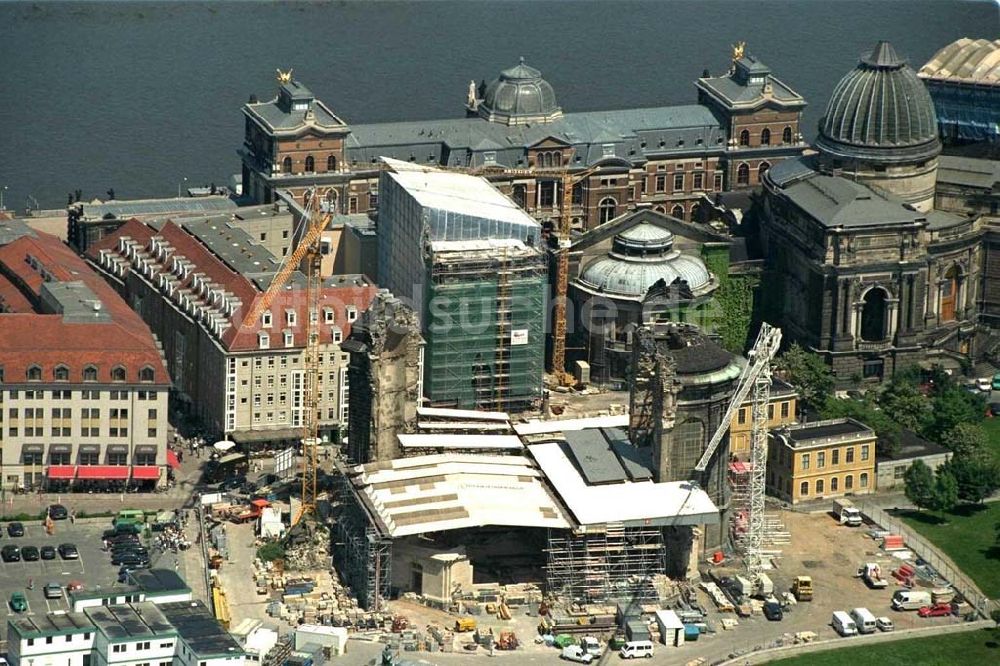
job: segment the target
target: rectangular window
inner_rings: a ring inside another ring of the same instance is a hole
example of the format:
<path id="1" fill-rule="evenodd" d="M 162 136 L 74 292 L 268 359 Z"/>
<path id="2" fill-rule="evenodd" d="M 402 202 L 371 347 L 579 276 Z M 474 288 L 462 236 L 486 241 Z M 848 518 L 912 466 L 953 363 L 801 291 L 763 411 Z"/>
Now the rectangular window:
<path id="1" fill-rule="evenodd" d="M 817 469 L 825 468 L 825 452 L 817 452 Z"/>
<path id="2" fill-rule="evenodd" d="M 615 156 L 615 148 L 614 144 L 602 144 L 602 157 L 611 157 Z"/>
<path id="3" fill-rule="evenodd" d="M 768 404 L 767 409 L 767 417 L 768 421 L 772 421 L 774 418 L 774 404 Z"/>
<path id="4" fill-rule="evenodd" d="M 666 188 L 666 174 L 661 174 L 656 176 L 655 181 L 655 192 L 665 192 Z"/>
<path id="5" fill-rule="evenodd" d="M 786 401 L 781 403 L 781 411 L 780 411 L 782 419 L 787 419 L 789 415 L 790 406 L 789 402 Z"/>
<path id="6" fill-rule="evenodd" d="M 806 470 L 810 469 L 810 454 L 806 453 L 801 455 L 801 469 Z"/>
<path id="7" fill-rule="evenodd" d="M 861 445 L 861 461 L 865 461 L 869 460 L 869 445 Z"/>
<path id="8" fill-rule="evenodd" d="M 741 408 L 738 412 L 737 420 L 738 424 L 742 425 L 746 423 L 747 417 L 747 408 Z"/>
<path id="9" fill-rule="evenodd" d="M 703 173 L 698 172 L 693 175 L 693 181 L 694 181 L 693 185 L 694 189 L 698 190 L 703 189 L 703 177 L 704 179 Z"/>
<path id="10" fill-rule="evenodd" d="M 831 453 L 831 464 L 835 466 L 839 464 L 839 457 L 840 453 L 839 449 L 834 449 Z"/>
<path id="11" fill-rule="evenodd" d="M 675 192 L 684 190 L 684 173 L 674 173 L 674 186 L 673 188 Z"/>
<path id="12" fill-rule="evenodd" d="M 714 190 L 719 191 L 723 189 L 723 173 L 714 173 Z"/>
<path id="13" fill-rule="evenodd" d="M 893 470 L 893 478 L 897 480 L 899 479 L 903 479 L 908 468 L 902 465 L 897 465 Z"/>
<path id="14" fill-rule="evenodd" d="M 854 462 L 854 447 L 847 447 L 845 455 L 845 463 L 850 464 Z"/>

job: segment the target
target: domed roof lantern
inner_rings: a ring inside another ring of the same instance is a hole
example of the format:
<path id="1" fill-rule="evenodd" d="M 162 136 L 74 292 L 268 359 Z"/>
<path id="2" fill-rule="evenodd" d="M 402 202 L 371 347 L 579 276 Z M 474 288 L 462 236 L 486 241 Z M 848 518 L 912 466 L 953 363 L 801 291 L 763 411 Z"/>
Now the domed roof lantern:
<path id="1" fill-rule="evenodd" d="M 873 67 L 896 68 L 902 67 L 906 64 L 904 60 L 899 57 L 890 42 L 881 39 L 877 44 L 871 53 L 867 56 L 861 58 L 861 62 Z"/>
<path id="2" fill-rule="evenodd" d="M 480 116 L 490 121 L 510 125 L 517 125 L 549 122 L 562 116 L 562 111 L 557 103 L 554 91 L 538 70 L 525 64 L 523 56 L 518 65 L 502 71 L 497 79 L 493 80 L 488 86 L 483 97 L 476 106 L 476 110 Z"/>

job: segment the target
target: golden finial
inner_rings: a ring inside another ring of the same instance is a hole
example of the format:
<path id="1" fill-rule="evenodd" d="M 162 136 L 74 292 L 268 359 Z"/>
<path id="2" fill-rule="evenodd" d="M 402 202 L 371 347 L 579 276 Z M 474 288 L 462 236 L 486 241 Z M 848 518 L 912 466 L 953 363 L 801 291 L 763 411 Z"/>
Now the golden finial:
<path id="1" fill-rule="evenodd" d="M 740 41 L 733 45 L 732 50 L 732 57 L 733 61 L 741 60 L 744 56 L 746 41 Z"/>
<path id="2" fill-rule="evenodd" d="M 292 75 L 293 69 L 290 69 L 285 72 L 284 73 L 281 69 L 277 69 L 277 81 L 282 84 L 291 83 L 292 79 Z"/>

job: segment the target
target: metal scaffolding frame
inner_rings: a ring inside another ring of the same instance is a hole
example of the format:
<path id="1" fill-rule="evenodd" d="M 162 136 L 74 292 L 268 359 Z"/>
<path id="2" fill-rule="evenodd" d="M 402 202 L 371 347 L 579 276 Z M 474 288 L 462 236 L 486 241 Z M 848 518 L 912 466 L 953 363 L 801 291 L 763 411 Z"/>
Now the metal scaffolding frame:
<path id="1" fill-rule="evenodd" d="M 546 583 L 548 592 L 580 601 L 602 601 L 614 598 L 633 598 L 639 600 L 654 600 L 658 596 L 653 581 L 654 576 L 666 574 L 666 555 L 662 527 L 626 527 L 619 523 L 608 523 L 603 530 L 583 533 L 569 530 L 550 530 L 546 550 Z"/>
<path id="2" fill-rule="evenodd" d="M 392 540 L 380 530 L 376 519 L 354 488 L 342 468 L 336 473 L 337 493 L 341 512 L 336 522 L 336 542 L 333 552 L 334 564 L 343 582 L 350 587 L 362 608 L 373 611 L 382 610 L 382 603 L 390 597 L 391 576 Z"/>

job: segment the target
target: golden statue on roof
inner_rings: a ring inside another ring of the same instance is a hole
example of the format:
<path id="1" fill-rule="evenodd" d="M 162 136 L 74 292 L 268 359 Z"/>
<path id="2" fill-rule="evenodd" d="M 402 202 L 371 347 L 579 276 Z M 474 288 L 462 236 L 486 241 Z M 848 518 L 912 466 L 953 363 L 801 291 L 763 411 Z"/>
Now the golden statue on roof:
<path id="1" fill-rule="evenodd" d="M 293 69 L 290 69 L 285 72 L 283 72 L 280 68 L 276 70 L 277 74 L 277 81 L 282 84 L 291 83 L 292 79 L 292 75 Z"/>
<path id="2" fill-rule="evenodd" d="M 742 59 L 744 57 L 746 42 L 744 41 L 740 41 L 732 46 L 732 60 L 735 61 Z"/>

